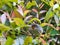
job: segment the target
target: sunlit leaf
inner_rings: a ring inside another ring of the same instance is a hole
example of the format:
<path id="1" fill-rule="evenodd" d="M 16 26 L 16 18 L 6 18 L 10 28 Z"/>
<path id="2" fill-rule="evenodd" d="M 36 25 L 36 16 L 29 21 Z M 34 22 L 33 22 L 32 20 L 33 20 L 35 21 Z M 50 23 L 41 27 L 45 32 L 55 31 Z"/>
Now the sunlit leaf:
<path id="1" fill-rule="evenodd" d="M 13 19 L 17 26 L 24 26 L 25 25 L 24 21 L 20 18 L 15 18 Z"/>
<path id="2" fill-rule="evenodd" d="M 20 1 L 22 2 L 18 2 L 23 6 L 24 6 L 24 1 Z"/>
<path id="3" fill-rule="evenodd" d="M 40 25 L 43 27 L 47 25 L 47 23 L 41 23 Z"/>
<path id="4" fill-rule="evenodd" d="M 31 8 L 32 5 L 31 2 L 28 2 L 26 6 L 27 9 Z"/>
<path id="5" fill-rule="evenodd" d="M 31 2 L 29 1 L 26 6 L 27 9 L 31 8 L 31 7 L 36 5 L 36 2 L 34 1 Z"/>
<path id="6" fill-rule="evenodd" d="M 25 16 L 30 12 L 32 11 L 29 10 L 25 10 L 24 12 L 24 16 Z"/>
<path id="7" fill-rule="evenodd" d="M 54 26 L 54 25 L 47 23 L 41 23 L 40 26 L 44 27 L 45 26 L 49 26 L 55 29 L 56 29 Z"/>
<path id="8" fill-rule="evenodd" d="M 10 30 L 10 27 L 6 26 L 2 24 L 0 24 L 0 30 L 3 31 Z"/>
<path id="9" fill-rule="evenodd" d="M 10 25 L 12 28 L 16 28 L 17 26 L 15 22 L 14 22 L 9 23 L 12 25 Z"/>
<path id="10" fill-rule="evenodd" d="M 54 0 L 52 0 L 49 2 L 50 6 L 53 6 L 54 4 Z"/>
<path id="11" fill-rule="evenodd" d="M 23 15 L 23 10 L 21 6 L 18 5 L 18 8 L 16 10 L 15 8 L 13 12 L 12 10 L 12 17 L 14 17 L 23 18 L 24 16 L 23 17 L 24 13 Z"/>
<path id="12" fill-rule="evenodd" d="M 15 17 L 22 18 L 24 17 L 16 10 L 14 10 Z"/>
<path id="13" fill-rule="evenodd" d="M 33 38 L 30 36 L 28 36 L 25 38 L 24 45 L 28 45 L 32 43 Z"/>
<path id="14" fill-rule="evenodd" d="M 52 12 L 52 8 L 50 8 L 46 14 L 45 19 L 45 21 L 47 21 L 54 16 L 54 12 Z"/>
<path id="15" fill-rule="evenodd" d="M 32 22 L 37 21 L 37 23 L 41 23 L 41 21 L 39 19 L 35 18 L 32 19 L 28 22 L 30 23 L 34 23 Z"/>
<path id="16" fill-rule="evenodd" d="M 49 0 L 40 0 L 43 2 L 47 4 L 48 6 L 49 4 Z"/>
<path id="17" fill-rule="evenodd" d="M 10 3 L 5 3 L 11 8 L 12 8 L 12 4 Z"/>
<path id="18" fill-rule="evenodd" d="M 8 37 L 6 41 L 5 45 L 12 45 L 14 43 L 14 39 L 13 39 L 10 37 Z"/>

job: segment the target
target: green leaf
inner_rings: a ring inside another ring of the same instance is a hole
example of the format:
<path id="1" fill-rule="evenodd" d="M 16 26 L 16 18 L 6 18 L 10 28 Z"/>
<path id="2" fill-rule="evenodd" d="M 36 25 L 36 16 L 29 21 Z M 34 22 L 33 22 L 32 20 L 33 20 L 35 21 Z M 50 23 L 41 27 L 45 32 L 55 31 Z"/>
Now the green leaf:
<path id="1" fill-rule="evenodd" d="M 31 44 L 33 39 L 32 36 L 28 36 L 25 38 L 24 45 L 28 45 Z"/>
<path id="2" fill-rule="evenodd" d="M 24 2 L 22 1 L 21 0 L 20 5 L 24 6 Z"/>
<path id="3" fill-rule="evenodd" d="M 34 18 L 30 20 L 29 23 L 34 23 L 32 22 L 37 21 L 37 23 L 41 24 L 40 23 L 42 22 L 37 18 Z"/>
<path id="4" fill-rule="evenodd" d="M 8 0 L 11 2 L 16 2 L 17 4 L 18 0 Z"/>
<path id="5" fill-rule="evenodd" d="M 14 40 L 15 39 L 13 39 L 10 37 L 8 37 L 6 41 L 5 45 L 12 45 Z"/>
<path id="6" fill-rule="evenodd" d="M 51 30 L 50 33 L 51 36 L 54 36 L 58 34 L 58 31 L 56 30 Z"/>
<path id="7" fill-rule="evenodd" d="M 3 4 L 1 0 L 0 2 L 0 8 L 3 8 L 1 7 L 5 4 L 4 3 Z"/>
<path id="8" fill-rule="evenodd" d="M 45 25 L 46 27 L 47 23 L 41 23 L 40 26 L 44 27 Z"/>
<path id="9" fill-rule="evenodd" d="M 8 2 L 9 3 L 5 3 L 11 8 L 12 8 L 12 4 Z"/>
<path id="10" fill-rule="evenodd" d="M 32 11 L 30 10 L 25 10 L 24 13 L 24 17 L 26 17 L 26 15 L 30 12 Z"/>
<path id="11" fill-rule="evenodd" d="M 27 9 L 31 8 L 32 5 L 31 2 L 28 2 L 26 6 Z"/>
<path id="12" fill-rule="evenodd" d="M 36 1 L 32 1 L 32 2 L 29 1 L 26 6 L 27 9 L 31 8 L 31 7 L 36 5 Z"/>
<path id="13" fill-rule="evenodd" d="M 47 21 L 54 16 L 54 12 L 53 14 L 52 9 L 51 7 L 46 14 L 45 19 L 45 23 Z"/>
<path id="14" fill-rule="evenodd" d="M 25 25 L 24 21 L 20 18 L 14 18 L 14 21 L 18 27 L 19 25 L 20 27 Z"/>
<path id="15" fill-rule="evenodd" d="M 36 5 L 36 1 L 32 1 L 32 5 Z"/>
<path id="16" fill-rule="evenodd" d="M 20 18 L 24 18 L 21 13 L 20 14 L 15 8 L 14 13 L 15 15 L 13 16 Z M 21 12 L 21 10 L 19 11 Z"/>
<path id="17" fill-rule="evenodd" d="M 0 24 L 0 30 L 3 31 L 10 30 L 10 27 L 6 26 L 2 24 Z"/>
<path id="18" fill-rule="evenodd" d="M 48 5 L 49 5 L 49 0 L 40 0 L 43 2 Z"/>
<path id="19" fill-rule="evenodd" d="M 16 28 L 17 26 L 15 22 L 11 22 L 10 26 L 13 28 Z"/>
<path id="20" fill-rule="evenodd" d="M 2 36 L 2 31 L 0 29 L 0 36 Z"/>
<path id="21" fill-rule="evenodd" d="M 51 0 L 49 3 L 51 7 L 54 5 L 54 0 Z"/>

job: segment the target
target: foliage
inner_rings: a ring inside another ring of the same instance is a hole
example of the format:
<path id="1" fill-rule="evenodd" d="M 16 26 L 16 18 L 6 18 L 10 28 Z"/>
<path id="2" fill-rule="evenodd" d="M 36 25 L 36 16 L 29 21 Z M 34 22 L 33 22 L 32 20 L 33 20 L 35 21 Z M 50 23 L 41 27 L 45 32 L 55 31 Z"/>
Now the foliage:
<path id="1" fill-rule="evenodd" d="M 6 38 L 6 40 L 5 45 L 14 45 L 16 39 L 18 39 L 19 42 L 19 45 L 21 44 L 22 45 L 60 45 L 60 0 L 19 0 L 21 1 L 17 0 L 0 0 L 0 37 L 2 37 Z M 20 43 L 21 41 L 22 40 L 25 41 L 21 43 L 23 44 Z M 20 41 L 19 38 L 20 38 L 22 39 Z M 22 38 L 20 37 L 24 37 Z"/>

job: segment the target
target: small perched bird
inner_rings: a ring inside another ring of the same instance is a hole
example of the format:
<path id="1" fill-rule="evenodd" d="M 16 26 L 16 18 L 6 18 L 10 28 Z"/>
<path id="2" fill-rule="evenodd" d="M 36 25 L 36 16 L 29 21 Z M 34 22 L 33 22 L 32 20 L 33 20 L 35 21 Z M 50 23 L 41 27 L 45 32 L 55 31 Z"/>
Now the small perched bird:
<path id="1" fill-rule="evenodd" d="M 37 30 L 39 33 L 43 33 L 43 28 L 38 24 L 32 24 L 31 26 L 33 30 Z"/>
<path id="2" fill-rule="evenodd" d="M 31 27 L 28 29 L 30 33 L 31 33 L 34 38 L 37 36 L 39 36 L 42 32 L 43 34 L 43 28 L 38 24 L 31 24 Z"/>

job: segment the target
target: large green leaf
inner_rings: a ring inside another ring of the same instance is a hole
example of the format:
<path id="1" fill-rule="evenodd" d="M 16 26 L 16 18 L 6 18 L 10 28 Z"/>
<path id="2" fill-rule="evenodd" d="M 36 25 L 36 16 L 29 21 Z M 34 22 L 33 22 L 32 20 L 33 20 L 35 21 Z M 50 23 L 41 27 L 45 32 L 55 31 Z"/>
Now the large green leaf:
<path id="1" fill-rule="evenodd" d="M 45 26 L 49 26 L 55 29 L 56 29 L 54 26 L 54 25 L 47 23 L 41 23 L 40 26 L 44 27 Z"/>
<path id="2" fill-rule="evenodd" d="M 12 7 L 13 4 L 10 2 L 16 2 L 17 4 L 18 0 L 0 0 L 0 7 L 1 9 L 4 5 L 8 5 L 11 9 Z"/>
<path id="3" fill-rule="evenodd" d="M 12 8 L 12 4 L 8 2 L 9 3 L 5 3 L 11 8 Z"/>
<path id="4" fill-rule="evenodd" d="M 30 11 L 31 13 L 31 10 L 25 10 L 24 12 L 24 16 L 25 18 Z"/>
<path id="5" fill-rule="evenodd" d="M 47 4 L 48 6 L 49 4 L 49 0 L 40 0 L 43 2 Z"/>
<path id="6" fill-rule="evenodd" d="M 36 1 L 32 1 L 32 2 L 29 1 L 26 6 L 27 9 L 31 8 L 31 7 L 36 5 Z"/>
<path id="7" fill-rule="evenodd" d="M 46 14 L 45 19 L 45 21 L 47 21 L 54 16 L 54 11 L 53 13 L 52 8 L 50 8 Z"/>
<path id="8" fill-rule="evenodd" d="M 55 36 L 55 35 L 59 34 L 57 30 L 51 30 L 50 33 L 51 36 Z"/>
<path id="9" fill-rule="evenodd" d="M 0 0 L 0 7 L 1 9 L 4 4 L 3 2 L 2 4 L 2 0 Z"/>
<path id="10" fill-rule="evenodd" d="M 20 18 L 14 18 L 14 21 L 18 27 L 19 25 L 20 27 L 25 25 L 24 21 Z"/>
<path id="11" fill-rule="evenodd" d="M 28 36 L 25 38 L 24 45 L 28 45 L 31 44 L 33 39 L 32 36 Z"/>
<path id="12" fill-rule="evenodd" d="M 24 18 L 22 14 L 20 12 L 22 12 L 21 9 L 18 9 L 20 11 L 18 12 L 16 8 L 14 11 L 13 11 L 15 15 L 13 16 L 20 18 Z"/>
<path id="13" fill-rule="evenodd" d="M 6 41 L 5 45 L 12 45 L 14 41 L 15 40 L 10 37 L 8 37 Z"/>
<path id="14" fill-rule="evenodd" d="M 0 24 L 0 30 L 3 31 L 10 30 L 10 27 L 6 26 L 2 24 Z"/>
<path id="15" fill-rule="evenodd" d="M 49 3 L 51 7 L 54 5 L 54 0 L 51 0 Z"/>

